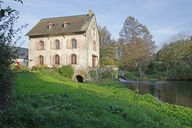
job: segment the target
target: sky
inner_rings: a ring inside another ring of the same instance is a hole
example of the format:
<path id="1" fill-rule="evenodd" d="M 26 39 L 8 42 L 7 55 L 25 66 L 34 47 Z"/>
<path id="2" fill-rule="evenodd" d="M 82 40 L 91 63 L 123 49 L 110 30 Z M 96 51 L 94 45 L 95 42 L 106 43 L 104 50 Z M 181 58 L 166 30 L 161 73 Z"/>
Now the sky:
<path id="1" fill-rule="evenodd" d="M 74 15 L 86 14 L 91 9 L 95 13 L 97 21 L 97 25 L 106 26 L 111 33 L 112 34 L 112 38 L 117 39 L 119 38 L 119 33 L 123 26 L 124 22 L 128 16 L 133 16 L 141 23 L 147 26 L 153 37 L 153 39 L 158 47 L 162 46 L 164 42 L 168 40 L 179 33 L 191 33 L 192 27 L 192 0 L 22 0 L 23 4 L 18 3 L 11 0 L 4 0 L 3 6 L 9 5 L 20 12 L 20 17 L 17 23 L 18 26 L 28 23 L 28 27 L 22 30 L 22 47 L 28 48 L 28 41 L 29 43 L 28 37 L 24 35 L 41 19 L 43 18 Z"/>

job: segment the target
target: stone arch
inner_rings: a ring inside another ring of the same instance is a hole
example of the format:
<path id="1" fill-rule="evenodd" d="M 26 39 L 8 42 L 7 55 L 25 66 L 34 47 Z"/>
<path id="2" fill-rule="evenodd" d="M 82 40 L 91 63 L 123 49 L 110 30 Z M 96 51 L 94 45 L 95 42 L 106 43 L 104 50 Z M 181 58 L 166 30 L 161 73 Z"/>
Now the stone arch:
<path id="1" fill-rule="evenodd" d="M 83 83 L 84 78 L 82 78 L 84 77 L 80 75 L 76 75 L 76 80 L 81 83 Z"/>

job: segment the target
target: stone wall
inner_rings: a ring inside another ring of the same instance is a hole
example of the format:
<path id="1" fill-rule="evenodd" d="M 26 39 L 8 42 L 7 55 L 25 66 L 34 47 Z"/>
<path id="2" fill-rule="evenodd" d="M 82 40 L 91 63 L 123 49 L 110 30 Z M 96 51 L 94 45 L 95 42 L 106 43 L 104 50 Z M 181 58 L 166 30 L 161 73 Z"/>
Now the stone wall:
<path id="1" fill-rule="evenodd" d="M 71 64 L 71 54 L 76 54 L 77 56 L 77 64 L 73 65 L 76 69 L 82 68 L 84 69 L 88 67 L 92 67 L 92 55 L 97 56 L 97 66 L 99 62 L 99 37 L 97 28 L 96 24 L 96 20 L 95 17 L 94 17 L 89 26 L 89 27 L 85 34 L 67 35 L 54 36 L 40 37 L 32 37 L 30 38 L 29 47 L 29 58 L 30 62 L 29 63 L 29 67 L 31 68 L 38 65 L 38 58 L 41 54 L 44 58 L 44 65 L 48 65 L 46 66 L 51 67 L 54 65 L 54 57 L 55 55 L 59 55 L 60 59 L 60 65 L 57 66 L 59 66 Z M 60 44 L 60 49 L 58 50 L 53 50 L 51 47 L 53 46 L 50 44 L 54 43 L 55 40 L 59 40 Z M 68 44 L 72 39 L 76 39 L 77 41 L 77 48 L 73 49 L 68 46 Z M 44 50 L 38 50 L 37 44 L 41 41 L 45 42 L 44 43 Z M 96 43 L 96 49 L 93 48 L 93 43 L 94 39 Z M 95 34 L 93 34 L 93 28 L 95 28 Z"/>

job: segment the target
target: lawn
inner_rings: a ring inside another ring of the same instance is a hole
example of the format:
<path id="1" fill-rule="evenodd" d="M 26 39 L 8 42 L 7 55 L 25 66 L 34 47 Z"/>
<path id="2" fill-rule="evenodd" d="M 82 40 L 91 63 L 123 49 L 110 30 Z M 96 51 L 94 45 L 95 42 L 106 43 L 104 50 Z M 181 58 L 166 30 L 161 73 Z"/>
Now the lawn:
<path id="1" fill-rule="evenodd" d="M 117 81 L 101 81 L 93 83 L 77 83 L 61 76 L 57 72 L 43 71 L 31 71 L 29 72 L 17 73 L 16 87 L 16 91 L 13 108 L 11 110 L 7 115 L 7 119 L 0 122 L 0 127 L 27 128 L 192 128 L 192 109 L 160 102 L 151 95 L 139 95 L 126 88 L 120 83 Z"/>

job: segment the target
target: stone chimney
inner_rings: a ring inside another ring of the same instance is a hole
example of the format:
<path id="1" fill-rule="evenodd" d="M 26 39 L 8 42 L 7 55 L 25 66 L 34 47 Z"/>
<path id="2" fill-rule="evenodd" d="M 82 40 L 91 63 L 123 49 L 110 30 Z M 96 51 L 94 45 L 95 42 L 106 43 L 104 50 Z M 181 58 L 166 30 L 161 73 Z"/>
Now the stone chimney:
<path id="1" fill-rule="evenodd" d="M 95 14 L 93 12 L 92 10 L 89 10 L 88 13 L 89 17 L 90 17 Z"/>

